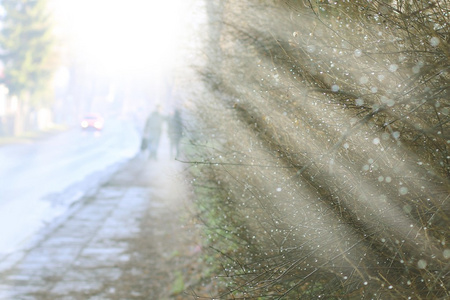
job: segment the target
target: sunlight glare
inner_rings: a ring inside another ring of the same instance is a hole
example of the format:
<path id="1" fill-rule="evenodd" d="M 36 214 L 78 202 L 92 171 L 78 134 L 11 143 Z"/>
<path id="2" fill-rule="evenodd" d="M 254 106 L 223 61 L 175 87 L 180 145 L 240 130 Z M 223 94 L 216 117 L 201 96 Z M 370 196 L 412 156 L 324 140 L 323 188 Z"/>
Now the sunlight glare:
<path id="1" fill-rule="evenodd" d="M 181 32 L 180 14 L 182 3 L 178 0 L 169 1 L 111 0 L 59 0 L 54 2 L 58 21 L 62 23 L 71 40 L 73 50 L 83 60 L 100 68 L 105 72 L 126 72 L 153 69 L 169 68 L 173 61 L 177 46 L 177 38 Z"/>

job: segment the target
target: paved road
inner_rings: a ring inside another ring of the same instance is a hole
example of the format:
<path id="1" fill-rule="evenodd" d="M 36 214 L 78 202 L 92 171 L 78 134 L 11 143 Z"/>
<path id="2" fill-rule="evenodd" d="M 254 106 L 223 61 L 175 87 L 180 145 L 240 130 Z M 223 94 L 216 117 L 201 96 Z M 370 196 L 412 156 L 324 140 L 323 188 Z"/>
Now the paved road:
<path id="1" fill-rule="evenodd" d="M 21 247 L 22 243 L 40 229 L 43 223 L 47 223 L 65 211 L 67 207 L 110 177 L 120 164 L 134 156 L 139 148 L 139 135 L 132 122 L 122 119 L 110 119 L 102 132 L 84 131 L 78 128 L 59 133 L 33 142 L 4 145 L 0 147 L 0 261 L 2 256 L 12 252 Z"/>

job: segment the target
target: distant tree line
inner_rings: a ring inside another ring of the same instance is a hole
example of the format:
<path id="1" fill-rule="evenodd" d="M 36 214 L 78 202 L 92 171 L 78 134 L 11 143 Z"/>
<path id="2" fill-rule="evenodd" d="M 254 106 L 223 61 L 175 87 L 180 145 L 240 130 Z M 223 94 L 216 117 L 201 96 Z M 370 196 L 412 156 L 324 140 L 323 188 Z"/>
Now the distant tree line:
<path id="1" fill-rule="evenodd" d="M 191 122 L 190 139 L 194 146 L 188 156 L 192 167 L 200 218 L 205 224 L 211 271 L 217 278 L 217 297 L 232 299 L 319 299 L 438 299 L 450 296 L 450 229 L 450 180 L 450 127 L 450 64 L 449 1 L 358 1 L 270 1 L 224 0 L 205 3 L 209 19 L 209 28 L 204 54 L 209 63 L 198 70 L 205 89 L 196 95 L 192 108 L 197 120 Z"/>

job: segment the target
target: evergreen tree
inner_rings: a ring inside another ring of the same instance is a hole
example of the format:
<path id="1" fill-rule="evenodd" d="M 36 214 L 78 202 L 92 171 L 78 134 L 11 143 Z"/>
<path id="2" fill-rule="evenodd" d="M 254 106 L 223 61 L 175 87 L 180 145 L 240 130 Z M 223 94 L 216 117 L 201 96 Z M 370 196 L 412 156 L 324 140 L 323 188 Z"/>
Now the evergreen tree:
<path id="1" fill-rule="evenodd" d="M 0 46 L 2 49 L 2 54 L 0 57 L 5 66 L 3 82 L 8 87 L 10 94 L 18 97 L 22 102 L 27 101 L 27 95 L 33 96 L 46 90 L 49 86 L 55 65 L 53 48 L 55 40 L 53 34 L 53 29 L 50 15 L 47 10 L 47 0 L 3 0 L 2 5 L 5 13 L 2 19 L 3 26 L 0 37 Z M 34 105 L 38 104 L 36 98 L 33 98 Z"/>

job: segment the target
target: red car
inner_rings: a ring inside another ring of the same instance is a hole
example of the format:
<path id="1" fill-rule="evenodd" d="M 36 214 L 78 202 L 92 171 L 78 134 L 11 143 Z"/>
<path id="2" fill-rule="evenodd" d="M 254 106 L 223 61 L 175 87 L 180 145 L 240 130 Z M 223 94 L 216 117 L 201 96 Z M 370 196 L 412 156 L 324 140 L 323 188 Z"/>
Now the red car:
<path id="1" fill-rule="evenodd" d="M 84 129 L 89 129 L 102 130 L 104 125 L 104 119 L 98 114 L 87 114 L 82 120 L 80 124 L 83 130 Z"/>

